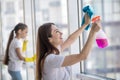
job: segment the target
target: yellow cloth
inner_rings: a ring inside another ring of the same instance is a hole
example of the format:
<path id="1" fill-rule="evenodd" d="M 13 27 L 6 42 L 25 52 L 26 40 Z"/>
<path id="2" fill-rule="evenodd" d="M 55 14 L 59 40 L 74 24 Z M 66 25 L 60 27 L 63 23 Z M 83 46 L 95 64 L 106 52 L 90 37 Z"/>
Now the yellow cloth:
<path id="1" fill-rule="evenodd" d="M 33 57 L 27 58 L 29 57 L 25 57 L 25 62 L 34 62 L 36 59 L 36 54 L 34 54 Z"/>
<path id="2" fill-rule="evenodd" d="M 27 50 L 27 46 L 28 40 L 24 40 L 23 43 L 22 52 L 25 52 Z"/>

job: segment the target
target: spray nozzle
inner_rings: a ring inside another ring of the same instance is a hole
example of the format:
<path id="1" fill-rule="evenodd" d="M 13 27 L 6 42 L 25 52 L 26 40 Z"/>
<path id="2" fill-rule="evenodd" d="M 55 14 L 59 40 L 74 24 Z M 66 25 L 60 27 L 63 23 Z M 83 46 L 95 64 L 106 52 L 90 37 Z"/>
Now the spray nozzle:
<path id="1" fill-rule="evenodd" d="M 92 18 L 92 23 L 97 22 L 95 21 L 100 20 L 100 16 L 96 16 Z"/>

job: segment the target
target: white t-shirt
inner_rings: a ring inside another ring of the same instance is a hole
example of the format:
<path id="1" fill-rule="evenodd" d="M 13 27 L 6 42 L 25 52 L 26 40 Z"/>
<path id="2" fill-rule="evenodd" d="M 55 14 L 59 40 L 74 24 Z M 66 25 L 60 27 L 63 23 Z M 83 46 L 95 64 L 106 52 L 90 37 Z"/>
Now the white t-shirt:
<path id="1" fill-rule="evenodd" d="M 8 70 L 15 71 L 20 71 L 22 67 L 23 61 L 19 59 L 15 50 L 16 48 L 20 48 L 22 51 L 22 40 L 21 39 L 13 38 L 13 40 L 12 40 L 10 45 L 9 48 L 9 57 Z"/>
<path id="2" fill-rule="evenodd" d="M 44 63 L 44 67 L 42 75 L 43 75 L 43 80 L 70 80 L 70 74 L 71 72 L 70 67 L 61 67 L 65 57 L 60 55 L 51 54 L 47 56 Z"/>

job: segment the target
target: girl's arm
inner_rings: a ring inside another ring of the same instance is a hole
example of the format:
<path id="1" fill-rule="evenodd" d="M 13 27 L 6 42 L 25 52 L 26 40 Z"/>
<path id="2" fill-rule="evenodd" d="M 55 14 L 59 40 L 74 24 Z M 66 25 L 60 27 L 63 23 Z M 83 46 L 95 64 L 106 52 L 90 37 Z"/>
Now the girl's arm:
<path id="1" fill-rule="evenodd" d="M 90 23 L 90 19 L 88 15 L 86 13 L 85 16 L 85 24 L 84 24 L 78 29 L 70 35 L 66 41 L 61 45 L 61 51 L 62 51 L 70 46 L 79 36 L 84 30 L 89 23 Z"/>
<path id="2" fill-rule="evenodd" d="M 16 52 L 18 57 L 20 60 L 24 60 L 25 62 L 25 58 L 21 55 L 21 52 L 20 48 L 16 48 Z"/>
<path id="3" fill-rule="evenodd" d="M 27 62 L 34 62 L 36 59 L 36 54 L 33 55 L 33 57 L 24 57 L 21 55 L 21 51 L 20 48 L 16 48 L 16 52 L 19 59 L 24 61 Z"/>
<path id="4" fill-rule="evenodd" d="M 95 36 L 95 34 L 98 30 L 99 32 L 100 27 L 96 24 L 94 23 L 91 30 L 87 41 L 81 52 L 78 54 L 74 54 L 66 56 L 63 62 L 62 66 L 69 66 L 81 61 L 86 59 L 92 47 Z"/>

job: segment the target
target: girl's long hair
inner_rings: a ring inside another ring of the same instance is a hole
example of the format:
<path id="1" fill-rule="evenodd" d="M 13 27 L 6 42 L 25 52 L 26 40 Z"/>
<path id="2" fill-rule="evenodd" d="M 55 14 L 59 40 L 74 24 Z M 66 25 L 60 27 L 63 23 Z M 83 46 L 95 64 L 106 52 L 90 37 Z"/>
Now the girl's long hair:
<path id="1" fill-rule="evenodd" d="M 5 53 L 4 61 L 2 62 L 6 65 L 8 65 L 9 59 L 9 48 L 10 44 L 14 37 L 14 30 L 16 34 L 17 33 L 19 29 L 23 30 L 28 27 L 27 26 L 27 25 L 22 23 L 18 23 L 12 31 L 11 31 L 8 41 Z"/>
<path id="2" fill-rule="evenodd" d="M 51 54 L 55 52 L 55 54 L 59 54 L 59 50 L 50 43 L 48 38 L 51 37 L 52 37 L 51 32 L 51 26 L 56 24 L 52 23 L 47 23 L 42 25 L 41 25 L 38 30 L 37 39 L 37 47 L 36 51 L 37 55 L 36 53 L 37 57 L 36 64 L 36 80 L 42 80 L 42 75 L 43 71 L 44 61 L 47 55 Z"/>

